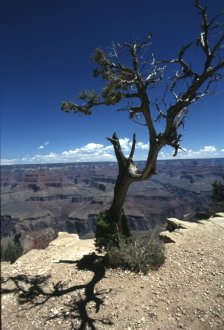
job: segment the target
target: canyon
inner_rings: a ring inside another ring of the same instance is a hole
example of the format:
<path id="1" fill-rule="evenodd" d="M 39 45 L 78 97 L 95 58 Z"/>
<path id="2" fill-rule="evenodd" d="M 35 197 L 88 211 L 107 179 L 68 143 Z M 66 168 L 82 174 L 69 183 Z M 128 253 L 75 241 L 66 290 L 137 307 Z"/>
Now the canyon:
<path id="1" fill-rule="evenodd" d="M 46 248 L 51 240 L 56 239 L 58 231 L 65 231 L 69 233 L 77 233 L 81 238 L 85 239 L 94 237 L 96 219 L 99 212 L 109 209 L 113 196 L 113 190 L 117 173 L 117 164 L 112 162 L 103 163 L 79 163 L 57 164 L 23 165 L 1 166 L 1 242 L 3 246 L 9 242 L 15 233 L 21 232 L 21 241 L 25 252 L 35 248 Z M 136 231 L 163 230 L 165 222 L 167 217 L 176 217 L 182 219 L 196 219 L 206 215 L 210 216 L 210 208 L 212 188 L 212 183 L 216 180 L 222 180 L 224 172 L 224 159 L 215 159 L 179 160 L 170 160 L 158 161 L 158 174 L 147 181 L 135 183 L 131 186 L 125 203 L 125 210 L 128 216 L 131 230 Z M 137 162 L 139 168 L 143 167 L 143 162 Z"/>

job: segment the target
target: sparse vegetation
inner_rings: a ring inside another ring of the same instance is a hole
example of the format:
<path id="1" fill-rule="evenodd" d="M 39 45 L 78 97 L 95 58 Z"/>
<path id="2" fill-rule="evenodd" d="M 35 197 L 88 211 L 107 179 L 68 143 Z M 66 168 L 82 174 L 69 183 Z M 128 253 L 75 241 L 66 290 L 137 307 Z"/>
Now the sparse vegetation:
<path id="1" fill-rule="evenodd" d="M 97 218 L 96 223 L 95 244 L 98 251 L 101 252 L 104 250 L 108 250 L 112 248 L 113 247 L 117 246 L 118 242 L 118 238 L 116 228 L 113 226 L 116 225 L 112 222 L 108 221 L 108 218 L 107 211 L 103 212 L 100 212 Z"/>
<path id="2" fill-rule="evenodd" d="M 143 235 L 133 236 L 127 238 L 123 236 L 119 238 L 117 229 L 112 227 L 114 223 L 108 220 L 108 216 L 107 211 L 99 213 L 97 220 L 95 245 L 99 253 L 100 252 L 106 252 L 105 258 L 107 266 L 114 268 L 120 267 L 121 268 L 137 272 L 141 272 L 145 274 L 151 269 L 157 269 L 165 262 L 165 248 L 164 244 L 155 233 L 151 233 Z"/>
<path id="3" fill-rule="evenodd" d="M 212 183 L 213 189 L 212 199 L 217 202 L 223 202 L 224 200 L 224 184 L 220 183 L 222 182 L 220 181 L 215 180 L 213 184 Z"/>
<path id="4" fill-rule="evenodd" d="M 107 253 L 106 258 L 107 264 L 111 267 L 120 267 L 124 269 L 129 269 L 136 272 L 141 272 L 147 274 L 150 269 L 157 269 L 164 263 L 165 259 L 165 253 L 164 243 L 157 237 L 152 233 L 148 235 L 126 238 L 120 238 L 119 242 L 119 246 L 111 248 Z"/>
<path id="5" fill-rule="evenodd" d="M 213 190 L 212 195 L 211 197 L 213 202 L 212 203 L 212 208 L 213 212 L 217 212 L 224 211 L 224 185 L 221 181 L 215 180 L 213 184 L 212 183 Z"/>
<path id="6" fill-rule="evenodd" d="M 6 261 L 11 263 L 11 264 L 15 262 L 17 259 L 23 255 L 23 249 L 20 243 L 21 242 L 17 243 L 15 241 L 11 241 L 5 246 L 7 247 L 1 247 L 1 261 Z"/>
<path id="7" fill-rule="evenodd" d="M 36 192 L 40 190 L 40 187 L 35 184 L 28 184 L 28 189 L 32 189 L 34 193 L 35 192 Z"/>

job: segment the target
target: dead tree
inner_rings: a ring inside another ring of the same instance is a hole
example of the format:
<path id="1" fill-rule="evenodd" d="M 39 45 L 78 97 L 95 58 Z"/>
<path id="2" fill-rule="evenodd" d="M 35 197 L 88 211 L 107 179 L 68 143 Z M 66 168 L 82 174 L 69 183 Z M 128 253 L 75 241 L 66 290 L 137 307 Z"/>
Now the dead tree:
<path id="1" fill-rule="evenodd" d="M 156 174 L 157 157 L 162 147 L 168 145 L 174 148 L 174 157 L 181 148 L 180 143 L 181 139 L 180 128 L 184 126 L 185 120 L 191 105 L 207 95 L 215 93 L 215 85 L 224 75 L 224 49 L 223 12 L 218 14 L 209 20 L 207 6 L 203 7 L 198 0 L 194 2 L 201 19 L 199 33 L 195 40 L 181 48 L 176 58 L 169 60 L 156 60 L 150 51 L 151 43 L 151 34 L 142 42 L 135 41 L 130 43 L 118 44 L 112 44 L 111 50 L 107 54 L 101 49 L 96 49 L 92 59 L 98 65 L 92 74 L 103 79 L 104 87 L 100 93 L 93 91 L 83 91 L 78 98 L 84 103 L 78 104 L 71 102 L 62 102 L 62 111 L 76 113 L 80 112 L 86 115 L 92 114 L 92 108 L 103 106 L 113 106 L 126 100 L 126 106 L 118 111 L 127 111 L 131 120 L 147 128 L 149 136 L 149 146 L 147 159 L 143 171 L 138 169 L 133 159 L 135 150 L 136 140 L 135 133 L 133 136 L 132 145 L 129 157 L 125 157 L 120 144 L 116 132 L 108 140 L 112 143 L 118 163 L 119 171 L 114 190 L 113 201 L 108 213 L 109 221 L 114 222 L 118 228 L 118 232 L 123 235 L 129 235 L 128 223 L 123 208 L 128 189 L 133 182 L 145 180 Z M 189 62 L 185 57 L 190 48 L 201 54 L 201 68 L 194 67 L 193 62 Z M 151 92 L 152 87 L 160 90 L 165 84 L 164 93 L 159 100 L 152 97 Z M 159 121 L 165 121 L 165 131 L 157 132 Z M 129 62 L 124 65 L 122 58 L 128 59 L 122 55 L 128 55 Z M 175 72 L 171 77 L 167 77 L 166 72 Z"/>

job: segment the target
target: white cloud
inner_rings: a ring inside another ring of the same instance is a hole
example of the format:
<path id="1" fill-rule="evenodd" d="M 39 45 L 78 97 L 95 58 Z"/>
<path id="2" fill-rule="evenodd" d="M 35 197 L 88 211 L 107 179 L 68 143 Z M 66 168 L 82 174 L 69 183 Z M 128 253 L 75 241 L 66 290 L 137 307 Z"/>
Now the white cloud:
<path id="1" fill-rule="evenodd" d="M 119 141 L 123 151 L 125 152 L 130 150 L 130 147 L 131 143 L 129 138 L 127 138 L 121 139 L 123 138 L 119 139 Z"/>
<path id="2" fill-rule="evenodd" d="M 116 158 L 114 154 L 114 149 L 112 145 L 107 145 L 99 144 L 91 142 L 81 147 L 77 148 L 73 148 L 65 150 L 60 153 L 51 152 L 44 155 L 43 154 L 29 155 L 19 159 L 2 159 L 1 162 L 2 165 L 10 165 L 24 163 L 22 164 L 37 163 L 52 163 L 75 162 L 107 161 L 116 161 Z M 198 158 L 221 157 L 221 152 L 224 152 L 224 149 L 218 152 L 216 146 L 210 145 L 212 146 L 205 146 L 198 150 L 186 149 L 180 150 L 176 158 Z M 136 144 L 135 160 L 141 160 L 146 159 L 147 155 L 147 151 L 150 145 L 139 140 Z M 129 138 L 119 139 L 123 152 L 128 155 L 131 148 L 132 142 Z M 159 159 L 173 159 L 173 152 L 172 148 L 164 148 L 159 154 Z M 47 140 L 42 146 L 50 144 Z"/>
<path id="3" fill-rule="evenodd" d="M 19 159 L 1 159 L 0 161 L 1 165 L 13 165 L 18 163 Z"/>
<path id="4" fill-rule="evenodd" d="M 78 150 L 83 151 L 90 153 L 91 153 L 95 151 L 102 150 L 104 146 L 104 145 L 101 144 L 89 143 L 87 145 L 80 149 Z"/>
<path id="5" fill-rule="evenodd" d="M 186 157 L 184 158 L 205 158 L 213 156 L 217 156 L 217 150 L 215 146 L 204 146 L 204 147 L 198 150 L 199 151 L 188 150 L 186 149 Z"/>
<path id="6" fill-rule="evenodd" d="M 107 151 L 113 151 L 113 149 L 114 149 L 112 145 L 104 147 L 104 150 Z"/>
<path id="7" fill-rule="evenodd" d="M 215 150 L 217 150 L 215 146 L 204 146 L 204 148 L 199 150 L 199 152 L 204 153 L 212 153 L 217 151 Z"/>
<path id="8" fill-rule="evenodd" d="M 43 149 L 47 146 L 49 145 L 49 141 L 45 141 L 42 146 L 41 144 L 38 148 L 39 150 Z"/>
<path id="9" fill-rule="evenodd" d="M 132 144 L 132 140 L 129 140 L 131 139 L 125 137 L 124 139 L 119 139 L 119 141 L 123 151 L 125 152 L 129 152 L 131 150 Z M 144 143 L 140 141 L 136 143 L 136 149 L 143 150 L 148 150 L 149 146 L 149 143 Z M 114 148 L 111 146 L 109 146 L 105 148 L 108 148 L 108 150 L 112 150 Z"/>
<path id="10" fill-rule="evenodd" d="M 113 146 L 104 146 L 103 144 L 89 143 L 82 147 L 73 149 L 66 150 L 60 153 L 49 152 L 51 153 L 44 155 L 39 154 L 32 156 L 28 155 L 28 156 L 22 158 L 21 161 L 23 163 L 46 163 L 69 162 L 78 162 L 101 161 L 116 160 L 113 151 Z"/>
<path id="11" fill-rule="evenodd" d="M 136 144 L 136 148 L 139 149 L 144 150 L 148 150 L 149 146 L 149 143 L 145 144 L 142 142 L 137 142 Z"/>
<path id="12" fill-rule="evenodd" d="M 83 146 L 83 147 L 66 150 L 60 153 L 51 153 L 44 155 L 36 155 L 31 157 L 29 156 L 23 158 L 22 161 L 25 162 L 30 162 L 34 163 L 37 162 L 41 163 L 50 162 L 74 162 L 87 161 L 85 162 L 92 161 L 109 161 L 107 160 L 115 161 L 116 159 L 114 153 L 114 149 L 112 145 L 107 145 L 99 144 L 91 142 Z M 132 143 L 129 138 L 119 139 L 120 144 L 124 153 L 130 151 L 131 145 Z M 141 142 L 136 143 L 136 149 L 140 149 L 144 150 L 148 145 Z"/>
<path id="13" fill-rule="evenodd" d="M 46 155 L 41 155 L 27 156 L 22 158 L 22 162 L 25 163 L 42 163 L 53 162 L 57 162 L 59 158 L 59 155 L 55 153 L 52 152 Z"/>
<path id="14" fill-rule="evenodd" d="M 177 158 L 191 159 L 198 158 L 204 158 L 217 157 L 220 155 L 215 146 L 204 146 L 204 147 L 198 150 L 195 150 L 183 148 L 183 150 L 180 149 L 176 157 Z M 172 153 L 173 155 L 173 151 L 164 153 L 163 151 L 159 153 L 159 159 L 169 159 L 173 158 Z"/>

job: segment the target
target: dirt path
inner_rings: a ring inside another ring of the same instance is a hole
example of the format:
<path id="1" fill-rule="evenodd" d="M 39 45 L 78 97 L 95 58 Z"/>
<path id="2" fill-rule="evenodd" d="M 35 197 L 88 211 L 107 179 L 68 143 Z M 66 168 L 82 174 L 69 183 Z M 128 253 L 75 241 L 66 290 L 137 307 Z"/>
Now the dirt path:
<path id="1" fill-rule="evenodd" d="M 83 255 L 94 250 L 93 240 L 80 241 L 75 235 L 63 234 L 45 250 L 33 250 L 21 258 L 14 265 L 2 264 L 3 289 L 2 302 L 2 329 L 7 330 L 19 329 L 28 330 L 36 329 L 40 330 L 63 329 L 111 329 L 174 330 L 178 329 L 205 330 L 209 329 L 224 330 L 224 216 L 204 221 L 199 224 L 192 224 L 185 229 L 178 230 L 174 235 L 176 243 L 166 244 L 166 263 L 157 271 L 153 271 L 146 276 L 119 270 L 106 270 L 96 257 L 90 255 L 79 261 Z"/>

